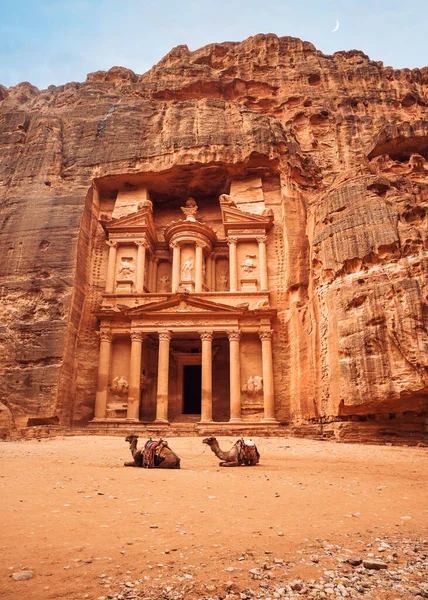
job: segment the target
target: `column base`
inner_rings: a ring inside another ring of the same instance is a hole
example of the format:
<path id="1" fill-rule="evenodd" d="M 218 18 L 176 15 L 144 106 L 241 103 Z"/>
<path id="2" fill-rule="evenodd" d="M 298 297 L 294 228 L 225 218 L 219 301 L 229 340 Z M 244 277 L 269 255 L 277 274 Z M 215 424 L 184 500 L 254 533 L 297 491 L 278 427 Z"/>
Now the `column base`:
<path id="1" fill-rule="evenodd" d="M 138 423 L 140 422 L 138 418 L 131 418 L 133 417 L 129 418 L 127 416 L 124 420 L 125 422 L 130 423 Z"/>
<path id="2" fill-rule="evenodd" d="M 229 423 L 243 423 L 243 420 L 240 418 L 231 418 L 230 420 L 229 418 Z"/>
<path id="3" fill-rule="evenodd" d="M 170 423 L 169 422 L 167 419 L 163 419 L 159 418 L 152 423 L 158 425 L 162 425 L 169 426 Z"/>
<path id="4" fill-rule="evenodd" d="M 261 421 L 264 423 L 267 423 L 278 424 L 278 423 L 277 419 L 273 418 L 265 418 Z"/>
<path id="5" fill-rule="evenodd" d="M 206 419 L 198 421 L 198 424 L 204 425 L 206 424 L 210 424 L 214 423 L 213 419 Z"/>

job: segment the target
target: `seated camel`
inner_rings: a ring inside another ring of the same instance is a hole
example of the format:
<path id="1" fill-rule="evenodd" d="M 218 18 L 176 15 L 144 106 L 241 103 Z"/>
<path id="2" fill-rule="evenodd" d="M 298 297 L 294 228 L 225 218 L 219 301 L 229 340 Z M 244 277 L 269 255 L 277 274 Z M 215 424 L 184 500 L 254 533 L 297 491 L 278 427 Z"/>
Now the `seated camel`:
<path id="1" fill-rule="evenodd" d="M 170 449 L 166 440 L 155 441 L 150 439 L 146 443 L 143 448 L 137 449 L 138 435 L 129 435 L 124 440 L 130 444 L 130 450 L 133 458 L 133 462 L 125 462 L 124 466 L 132 467 L 155 468 L 162 468 L 167 469 L 180 468 L 180 458 Z"/>
<path id="2" fill-rule="evenodd" d="M 204 438 L 203 443 L 208 445 L 214 453 L 221 461 L 218 465 L 223 467 L 250 466 L 254 466 L 259 463 L 260 455 L 255 444 L 250 440 L 246 441 L 242 438 L 235 443 L 230 450 L 225 452 L 220 449 L 218 441 L 215 437 Z"/>

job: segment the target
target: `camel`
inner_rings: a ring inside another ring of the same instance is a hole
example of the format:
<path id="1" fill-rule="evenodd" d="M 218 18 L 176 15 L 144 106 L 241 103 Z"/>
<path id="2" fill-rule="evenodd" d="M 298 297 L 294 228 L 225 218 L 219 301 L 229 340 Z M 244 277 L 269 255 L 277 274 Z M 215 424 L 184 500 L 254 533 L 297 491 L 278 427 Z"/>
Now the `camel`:
<path id="1" fill-rule="evenodd" d="M 236 442 L 229 451 L 225 452 L 220 449 L 218 441 L 215 437 L 204 438 L 203 443 L 208 445 L 214 453 L 221 461 L 218 465 L 223 467 L 250 466 L 254 466 L 258 464 L 260 456 L 256 446 L 253 442 L 245 442 L 242 438 Z"/>
<path id="2" fill-rule="evenodd" d="M 153 456 L 154 461 L 152 467 L 155 468 L 171 469 L 175 468 L 180 469 L 180 458 L 170 449 L 166 440 L 160 439 Z M 124 440 L 130 444 L 130 450 L 133 458 L 133 462 L 125 462 L 123 466 L 132 467 L 147 467 L 150 465 L 144 464 L 144 449 L 152 442 L 151 438 L 142 448 L 137 449 L 138 437 L 137 435 L 129 435 Z"/>

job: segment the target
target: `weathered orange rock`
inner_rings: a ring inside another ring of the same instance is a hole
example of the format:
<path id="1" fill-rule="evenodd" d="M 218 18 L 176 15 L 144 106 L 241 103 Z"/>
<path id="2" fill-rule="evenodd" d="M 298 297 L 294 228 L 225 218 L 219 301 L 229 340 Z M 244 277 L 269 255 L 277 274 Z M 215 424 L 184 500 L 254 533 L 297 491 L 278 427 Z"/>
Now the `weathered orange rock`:
<path id="1" fill-rule="evenodd" d="M 280 266 L 270 275 L 278 312 L 274 341 L 276 416 L 282 422 L 379 419 L 383 428 L 387 419 L 394 425 L 407 416 L 423 431 L 428 395 L 428 216 L 428 68 L 393 70 L 357 51 L 324 55 L 307 42 L 273 35 L 258 35 L 239 43 L 212 44 L 193 52 L 179 45 L 143 76 L 121 67 L 89 74 L 86 83 L 73 83 L 40 91 L 29 83 L 0 89 L 0 215 L 1 287 L 0 320 L 2 365 L 0 418 L 6 427 L 26 425 L 28 418 L 59 416 L 63 424 L 86 423 L 92 418 L 98 353 L 96 308 L 103 290 L 94 281 L 94 243 L 102 234 L 91 182 L 107 177 L 131 184 L 143 174 L 158 192 L 154 202 L 194 195 L 214 196 L 229 192 L 230 180 L 263 176 L 263 195 L 281 195 L 280 220 L 275 223 L 275 244 L 268 249 L 268 259 Z"/>

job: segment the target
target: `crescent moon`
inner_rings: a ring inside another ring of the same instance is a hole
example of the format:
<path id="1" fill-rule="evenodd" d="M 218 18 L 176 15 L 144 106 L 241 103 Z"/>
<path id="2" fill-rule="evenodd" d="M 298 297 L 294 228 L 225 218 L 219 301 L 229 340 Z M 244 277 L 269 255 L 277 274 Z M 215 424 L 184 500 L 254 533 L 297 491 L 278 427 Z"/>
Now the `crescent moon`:
<path id="1" fill-rule="evenodd" d="M 333 32 L 336 32 L 339 28 L 340 24 L 338 20 L 337 19 L 336 24 L 335 28 L 331 31 Z"/>

